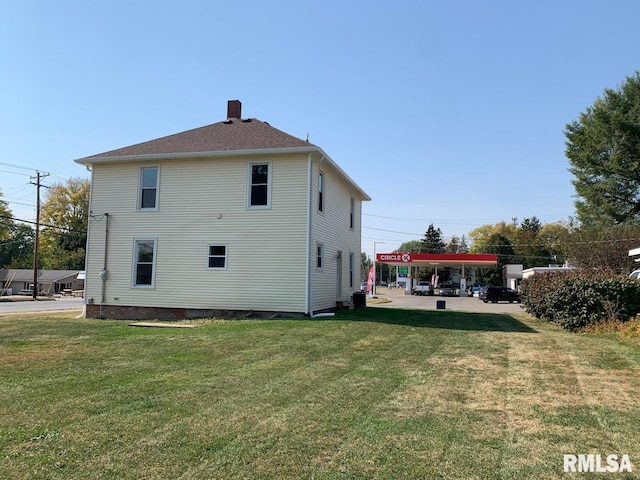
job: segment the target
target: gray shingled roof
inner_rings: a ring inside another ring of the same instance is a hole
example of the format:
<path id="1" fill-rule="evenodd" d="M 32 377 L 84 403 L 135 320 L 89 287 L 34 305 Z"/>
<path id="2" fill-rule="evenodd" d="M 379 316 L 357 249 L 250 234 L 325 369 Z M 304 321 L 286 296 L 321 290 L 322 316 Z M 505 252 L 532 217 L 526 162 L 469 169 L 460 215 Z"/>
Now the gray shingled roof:
<path id="1" fill-rule="evenodd" d="M 252 150 L 309 147 L 316 147 L 308 142 L 295 137 L 273 127 L 268 124 L 257 119 L 231 119 L 194 129 L 145 142 L 79 159 L 79 163 L 93 159 L 136 156 L 163 155 L 206 152 L 243 151 Z"/>
<path id="2" fill-rule="evenodd" d="M 184 158 L 191 155 L 199 157 L 206 156 L 225 156 L 235 152 L 243 154 L 253 151 L 257 154 L 269 150 L 277 150 L 289 153 L 296 151 L 317 152 L 324 160 L 330 164 L 360 193 L 363 200 L 371 200 L 369 196 L 319 147 L 275 128 L 267 123 L 254 118 L 244 119 L 232 117 L 224 121 L 164 137 L 75 160 L 76 163 L 87 165 L 114 161 L 147 160 L 158 158 Z"/>
<path id="3" fill-rule="evenodd" d="M 55 283 L 78 275 L 81 272 L 77 270 L 38 270 L 38 282 L 45 283 Z M 10 279 L 14 282 L 29 282 L 33 281 L 33 270 L 29 269 L 0 269 L 0 281 L 6 281 Z"/>

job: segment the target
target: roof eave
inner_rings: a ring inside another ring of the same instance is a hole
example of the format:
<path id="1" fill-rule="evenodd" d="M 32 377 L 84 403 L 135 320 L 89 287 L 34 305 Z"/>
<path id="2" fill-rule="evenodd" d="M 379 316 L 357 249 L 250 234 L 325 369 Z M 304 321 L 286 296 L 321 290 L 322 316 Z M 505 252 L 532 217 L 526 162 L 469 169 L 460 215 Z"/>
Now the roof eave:
<path id="1" fill-rule="evenodd" d="M 135 155 L 113 156 L 102 156 L 86 157 L 74 160 L 75 163 L 81 164 L 87 166 L 98 164 L 118 162 L 145 161 L 153 161 L 175 159 L 200 158 L 263 155 L 268 154 L 270 155 L 317 152 L 322 150 L 315 146 L 305 146 L 303 147 L 293 147 L 258 149 L 236 150 L 227 150 L 211 151 L 191 152 L 169 153 Z"/>
<path id="2" fill-rule="evenodd" d="M 319 147 L 316 147 L 316 151 L 317 151 L 322 155 L 323 161 L 327 160 L 329 164 L 355 188 L 361 197 L 361 201 L 372 201 L 371 197 L 363 190 L 356 183 L 336 162 Z"/>

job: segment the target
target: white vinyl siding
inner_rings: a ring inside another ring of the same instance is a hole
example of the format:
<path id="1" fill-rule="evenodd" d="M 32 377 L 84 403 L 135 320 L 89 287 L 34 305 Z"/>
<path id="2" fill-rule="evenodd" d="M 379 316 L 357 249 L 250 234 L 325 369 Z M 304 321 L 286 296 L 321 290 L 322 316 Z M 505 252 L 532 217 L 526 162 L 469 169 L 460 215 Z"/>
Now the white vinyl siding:
<path id="1" fill-rule="evenodd" d="M 337 292 L 337 252 L 354 252 L 356 285 L 359 281 L 359 264 L 361 216 L 361 197 L 329 163 L 322 161 L 320 155 L 312 154 L 312 169 L 309 176 L 309 155 L 305 154 L 271 155 L 267 158 L 245 156 L 205 159 L 154 160 L 151 166 L 160 172 L 156 204 L 162 207 L 151 211 L 137 209 L 140 170 L 144 162 L 95 163 L 92 170 L 91 216 L 89 220 L 85 297 L 97 303 L 101 300 L 102 283 L 99 277 L 106 251 L 108 275 L 105 285 L 105 305 L 121 306 L 296 312 L 306 312 L 309 298 L 311 312 L 334 307 L 337 300 L 348 300 L 353 291 L 350 275 L 350 262 L 342 261 L 342 288 Z M 153 288 L 138 288 L 132 286 L 132 270 L 134 263 L 133 239 L 157 239 L 154 251 Z M 269 208 L 248 208 L 249 165 L 269 165 L 268 190 Z M 225 269 L 208 268 L 209 245 L 225 245 Z M 324 215 L 317 215 L 317 181 L 321 165 L 325 176 Z M 315 269 L 317 243 L 324 244 L 323 269 Z M 354 226 L 350 229 L 351 197 L 355 198 Z M 107 233 L 104 213 L 109 213 L 109 229 Z"/>
<path id="2" fill-rule="evenodd" d="M 323 270 L 314 269 L 311 273 L 313 289 L 311 303 L 312 311 L 329 308 L 335 305 L 336 301 L 345 301 L 350 300 L 354 287 L 351 281 L 343 281 L 341 291 L 336 293 L 336 274 L 339 263 L 337 257 L 334 253 L 338 251 L 361 252 L 360 215 L 361 203 L 336 172 L 323 166 L 322 172 L 324 176 L 324 215 L 312 215 L 312 225 L 313 245 L 321 242 L 324 246 Z M 318 182 L 320 166 L 315 163 L 313 175 L 313 205 L 312 211 L 318 211 Z M 350 278 L 350 262 L 342 261 L 342 279 Z M 353 229 L 347 220 L 352 212 L 353 207 Z M 353 206 L 350 200 L 354 199 Z"/>
<path id="3" fill-rule="evenodd" d="M 305 291 L 308 201 L 307 159 L 307 154 L 269 157 L 269 162 L 242 157 L 223 159 L 185 159 L 157 162 L 162 170 L 159 201 L 163 207 L 155 213 L 135 210 L 139 163 L 115 163 L 93 166 L 91 211 L 109 214 L 110 220 L 106 293 L 106 304 L 176 308 L 180 307 L 301 312 L 305 312 Z M 132 242 L 134 238 L 150 238 L 157 238 L 162 248 L 156 251 L 154 291 L 131 288 Z M 89 219 L 86 296 L 98 301 L 101 295 L 101 283 L 98 275 L 104 260 L 105 222 Z M 270 164 L 270 209 L 247 209 L 247 163 Z M 207 247 L 214 244 L 227 246 L 226 270 L 207 269 Z"/>

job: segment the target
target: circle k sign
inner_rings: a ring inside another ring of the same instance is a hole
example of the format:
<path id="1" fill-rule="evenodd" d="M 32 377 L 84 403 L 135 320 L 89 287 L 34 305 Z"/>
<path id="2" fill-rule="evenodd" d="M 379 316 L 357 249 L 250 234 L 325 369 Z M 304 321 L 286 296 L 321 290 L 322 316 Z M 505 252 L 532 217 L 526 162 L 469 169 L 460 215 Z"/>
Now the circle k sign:
<path id="1" fill-rule="evenodd" d="M 411 255 L 408 253 L 396 253 L 394 254 L 379 254 L 378 257 L 380 261 L 389 261 L 396 262 L 411 263 Z"/>

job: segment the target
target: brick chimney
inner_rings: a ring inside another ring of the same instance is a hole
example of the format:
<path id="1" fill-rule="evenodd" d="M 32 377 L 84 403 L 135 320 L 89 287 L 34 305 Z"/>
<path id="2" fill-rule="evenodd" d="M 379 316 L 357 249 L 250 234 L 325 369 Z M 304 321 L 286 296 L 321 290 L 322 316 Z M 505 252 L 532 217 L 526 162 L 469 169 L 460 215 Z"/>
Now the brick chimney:
<path id="1" fill-rule="evenodd" d="M 241 102 L 238 100 L 229 100 L 228 102 L 227 119 L 241 119 Z"/>

